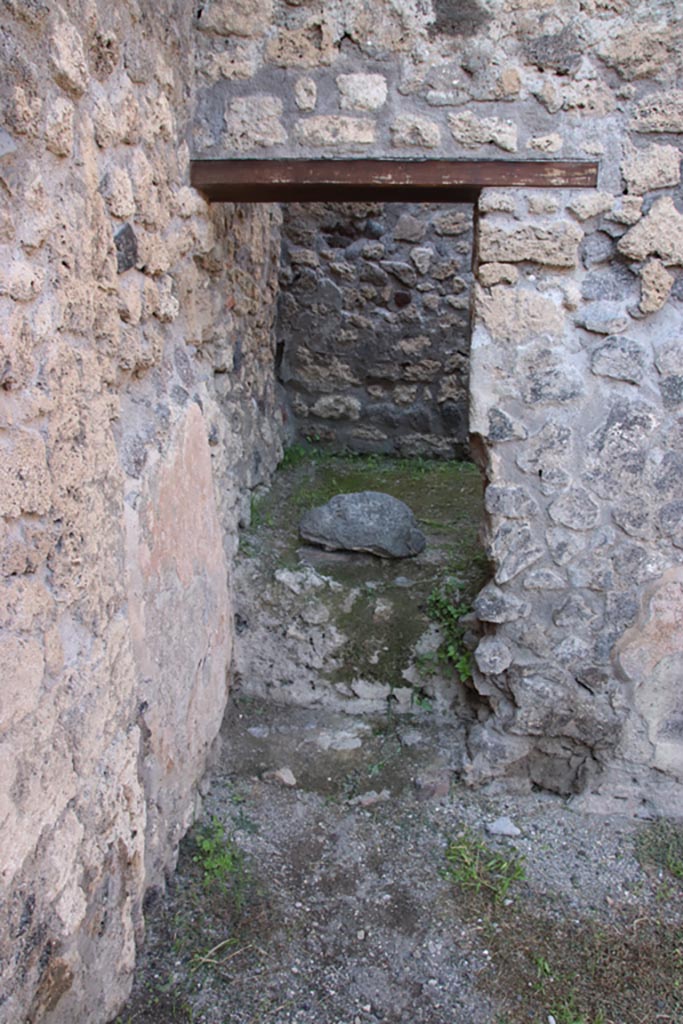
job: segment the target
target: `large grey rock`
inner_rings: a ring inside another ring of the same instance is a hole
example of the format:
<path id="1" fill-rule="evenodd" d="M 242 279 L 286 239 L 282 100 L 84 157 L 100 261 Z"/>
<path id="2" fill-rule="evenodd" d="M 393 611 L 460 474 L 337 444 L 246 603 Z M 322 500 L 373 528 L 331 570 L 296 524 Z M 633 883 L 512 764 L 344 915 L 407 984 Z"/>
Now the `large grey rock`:
<path id="1" fill-rule="evenodd" d="M 330 550 L 344 550 L 368 552 L 379 556 L 396 558 L 414 556 L 423 550 L 426 542 L 424 534 L 420 531 L 412 511 L 405 503 L 387 494 L 371 491 L 337 495 L 324 505 L 310 510 L 303 516 L 300 526 L 301 537 L 305 540 Z"/>

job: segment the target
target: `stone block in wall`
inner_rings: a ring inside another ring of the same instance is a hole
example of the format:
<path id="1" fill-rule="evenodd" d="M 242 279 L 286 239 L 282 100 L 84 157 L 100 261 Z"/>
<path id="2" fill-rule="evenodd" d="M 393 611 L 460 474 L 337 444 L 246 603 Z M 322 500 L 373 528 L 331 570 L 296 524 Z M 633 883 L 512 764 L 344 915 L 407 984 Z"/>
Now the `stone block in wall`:
<path id="1" fill-rule="evenodd" d="M 598 610 L 594 608 L 589 599 L 578 593 L 570 593 L 552 613 L 552 622 L 561 629 L 568 629 L 574 632 L 595 624 L 600 614 Z M 593 597 L 594 603 L 597 598 Z"/>
<path id="2" fill-rule="evenodd" d="M 462 372 L 458 374 L 450 374 L 440 377 L 436 399 L 438 403 L 452 402 L 454 401 L 459 402 L 466 406 L 468 397 L 464 374 Z"/>
<path id="3" fill-rule="evenodd" d="M 309 414 L 324 419 L 340 420 L 338 419 L 359 420 L 362 405 L 358 399 L 348 395 L 326 395 L 320 397 L 309 410 Z"/>
<path id="4" fill-rule="evenodd" d="M 671 196 L 667 196 L 657 199 L 648 213 L 619 240 L 618 249 L 626 257 L 640 261 L 644 260 L 649 256 L 657 256 L 667 265 L 683 265 L 683 217 L 677 209 Z"/>
<path id="5" fill-rule="evenodd" d="M 581 222 L 598 216 L 604 213 L 611 211 L 615 202 L 615 198 L 611 193 L 595 191 L 582 194 L 573 199 L 569 202 L 567 207 Z"/>
<path id="6" fill-rule="evenodd" d="M 400 216 L 393 230 L 394 240 L 416 242 L 421 241 L 427 230 L 426 223 L 409 213 L 403 212 Z M 427 261 L 427 267 L 434 250 L 428 249 L 421 250 L 417 249 L 411 250 L 411 258 L 419 271 L 420 268 L 413 253 L 417 253 L 417 260 L 424 265 L 425 258 Z M 426 272 L 426 268 L 420 272 Z"/>
<path id="7" fill-rule="evenodd" d="M 266 60 L 270 63 L 283 68 L 315 68 L 332 63 L 338 54 L 334 36 L 325 17 L 321 15 L 311 17 L 305 25 L 299 28 L 281 28 L 268 42 L 266 48 Z M 229 4 L 231 0 L 225 0 Z"/>
<path id="8" fill-rule="evenodd" d="M 639 196 L 629 195 L 616 200 L 612 213 L 607 216 L 607 220 L 611 221 L 617 224 L 622 224 L 630 226 L 638 222 L 642 214 L 643 199 Z"/>
<path id="9" fill-rule="evenodd" d="M 488 428 L 485 435 L 490 442 L 514 440 L 525 440 L 528 436 L 528 431 L 523 423 L 516 422 L 509 416 L 501 410 L 495 407 L 488 410 Z"/>
<path id="10" fill-rule="evenodd" d="M 659 509 L 657 519 L 662 534 L 670 539 L 675 548 L 683 548 L 683 500 L 677 500 L 664 505 Z"/>
<path id="11" fill-rule="evenodd" d="M 674 61 L 682 41 L 682 31 L 659 25 L 636 22 L 606 35 L 597 48 L 597 53 L 607 66 L 615 69 L 621 77 L 628 81 L 643 79 L 657 76 Z"/>
<path id="12" fill-rule="evenodd" d="M 210 0 L 202 6 L 196 25 L 200 30 L 222 36 L 235 35 L 245 37 L 261 35 L 267 30 L 271 22 L 272 8 L 272 0 Z"/>
<path id="13" fill-rule="evenodd" d="M 8 576 L 17 576 L 27 573 L 34 573 L 46 560 L 55 543 L 59 530 L 58 524 L 53 525 L 42 518 L 30 516 L 9 522 L 5 520 L 0 520 L 0 572 Z"/>
<path id="14" fill-rule="evenodd" d="M 477 272 L 477 276 L 479 281 L 483 287 L 491 287 L 498 284 L 513 285 L 517 283 L 519 276 L 519 269 L 514 264 L 498 263 L 486 263 L 481 264 Z"/>
<path id="15" fill-rule="evenodd" d="M 196 58 L 197 74 L 211 82 L 221 81 L 248 80 L 255 76 L 258 66 L 259 53 L 255 42 L 230 38 L 222 41 L 225 45 L 219 52 L 197 53 Z"/>
<path id="16" fill-rule="evenodd" d="M 55 156 L 66 157 L 71 154 L 74 142 L 74 105 L 72 101 L 63 97 L 57 97 L 49 107 L 46 118 L 45 133 L 46 146 Z"/>
<path id="17" fill-rule="evenodd" d="M 594 374 L 628 382 L 638 385 L 643 379 L 646 366 L 646 356 L 643 347 L 636 342 L 626 337 L 611 337 L 603 344 L 594 349 L 591 355 L 591 369 Z"/>
<path id="18" fill-rule="evenodd" d="M 637 105 L 630 125 L 635 131 L 643 133 L 683 133 L 683 90 L 674 89 L 651 94 Z"/>
<path id="19" fill-rule="evenodd" d="M 486 218 L 480 226 L 479 248 L 478 253 L 481 262 L 533 262 L 551 266 L 564 267 L 575 267 L 578 261 L 578 247 L 583 238 L 583 233 L 578 226 L 567 221 L 552 222 L 546 225 L 529 224 L 510 229 L 499 225 Z"/>
<path id="20" fill-rule="evenodd" d="M 681 172 L 681 153 L 676 147 L 669 145 L 653 145 L 641 150 L 631 145 L 626 150 L 621 169 L 629 193 L 640 196 L 657 189 L 676 186 L 680 182 Z"/>
<path id="21" fill-rule="evenodd" d="M 561 75 L 568 75 L 578 66 L 582 55 L 582 46 L 576 34 L 571 27 L 565 27 L 559 31 L 536 36 L 525 41 L 524 50 L 528 60 L 540 70 L 551 70 Z"/>
<path id="22" fill-rule="evenodd" d="M 631 268 L 618 264 L 614 266 L 589 273 L 582 279 L 580 298 L 588 302 L 594 302 L 600 300 L 614 301 L 628 299 L 633 295 L 637 277 Z"/>
<path id="23" fill-rule="evenodd" d="M 43 289 L 45 282 L 45 274 L 42 267 L 28 260 L 19 257 L 10 262 L 3 264 L 0 268 L 0 295 L 6 295 L 16 302 L 27 303 L 37 298 Z"/>
<path id="24" fill-rule="evenodd" d="M 676 278 L 666 269 L 661 261 L 657 259 L 650 259 L 641 271 L 641 296 L 639 308 L 642 313 L 647 314 L 656 312 L 666 304 Z"/>
<path id="25" fill-rule="evenodd" d="M 260 147 L 269 147 L 287 141 L 287 134 L 281 120 L 283 107 L 281 98 L 270 95 L 259 94 L 233 99 L 225 116 L 225 130 L 223 134 L 223 143 L 230 150 L 241 152 L 247 151 Z"/>
<path id="26" fill-rule="evenodd" d="M 525 519 L 532 518 L 538 514 L 538 505 L 525 488 L 513 486 L 490 485 L 486 488 L 485 497 L 485 508 L 488 513 L 514 519 Z"/>
<path id="27" fill-rule="evenodd" d="M 530 590 L 565 590 L 567 583 L 564 577 L 554 570 L 547 567 L 538 567 L 531 570 L 525 576 L 523 582 L 525 589 Z"/>
<path id="28" fill-rule="evenodd" d="M 131 179 L 124 167 L 114 165 L 103 177 L 100 184 L 100 192 L 104 197 L 110 214 L 120 220 L 127 220 L 132 217 L 135 211 L 135 204 Z"/>
<path id="29" fill-rule="evenodd" d="M 630 322 L 629 317 L 624 311 L 622 303 L 603 301 L 597 301 L 591 303 L 580 312 L 576 318 L 576 322 L 586 330 L 592 333 L 607 335 L 623 333 L 628 327 Z"/>
<path id="30" fill-rule="evenodd" d="M 82 38 L 76 27 L 65 18 L 57 18 L 49 43 L 49 66 L 55 81 L 64 91 L 77 98 L 83 95 L 89 84 L 89 73 Z"/>
<path id="31" fill-rule="evenodd" d="M 386 78 L 379 74 L 357 73 L 338 75 L 336 81 L 340 96 L 340 104 L 342 109 L 372 111 L 380 109 L 385 103 L 387 98 L 387 85 Z"/>
<path id="32" fill-rule="evenodd" d="M 312 78 L 306 77 L 302 77 L 297 80 L 294 85 L 294 97 L 297 108 L 302 111 L 309 112 L 315 109 L 317 101 L 317 87 L 316 83 Z"/>
<path id="33" fill-rule="evenodd" d="M 557 213 L 560 207 L 560 202 L 557 196 L 549 191 L 528 195 L 527 204 L 528 212 L 533 215 L 547 215 Z"/>
<path id="34" fill-rule="evenodd" d="M 505 584 L 536 563 L 544 554 L 543 548 L 537 543 L 534 535 L 528 526 L 513 521 L 504 523 L 499 527 L 488 545 L 489 551 L 497 566 L 494 576 L 495 583 L 499 585 Z"/>
<path id="35" fill-rule="evenodd" d="M 507 622 L 513 622 L 530 615 L 531 607 L 527 602 L 523 601 L 492 583 L 488 583 L 482 590 L 474 601 L 473 609 L 480 621 L 499 624 Z"/>
<path id="36" fill-rule="evenodd" d="M 412 458 L 425 457 L 451 459 L 458 455 L 460 446 L 450 438 L 424 433 L 407 433 L 401 432 L 395 439 L 393 443 L 394 450 L 401 458 Z"/>
<path id="37" fill-rule="evenodd" d="M 460 210 L 448 210 L 439 212 L 435 215 L 433 220 L 435 233 L 439 236 L 444 236 L 448 237 L 462 235 L 470 231 L 472 227 L 472 217 Z"/>
<path id="38" fill-rule="evenodd" d="M 442 365 L 440 361 L 435 359 L 422 359 L 405 366 L 402 371 L 401 375 L 402 379 L 413 382 L 417 381 L 422 382 L 427 382 L 435 380 L 439 377 L 442 369 Z"/>
<path id="39" fill-rule="evenodd" d="M 24 513 L 33 513 L 40 514 L 48 512 L 51 506 L 52 483 L 48 467 L 46 447 L 41 435 L 35 431 L 21 429 L 10 432 L 0 429 L 0 515 L 15 518 Z"/>
<path id="40" fill-rule="evenodd" d="M 340 115 L 319 115 L 300 120 L 295 124 L 295 134 L 300 144 L 308 146 L 330 146 L 357 145 L 364 146 L 372 144 L 375 139 L 375 124 L 373 120 Z"/>
<path id="41" fill-rule="evenodd" d="M 474 657 L 479 671 L 487 675 L 495 675 L 504 672 L 512 664 L 513 655 L 510 648 L 502 638 L 491 636 L 486 636 L 481 639 L 474 653 Z"/>
<path id="42" fill-rule="evenodd" d="M 541 336 L 556 338 L 562 337 L 565 327 L 565 318 L 562 310 L 554 300 L 535 291 L 510 288 L 501 285 L 497 285 L 486 291 L 479 287 L 475 289 L 476 314 L 494 339 L 503 342 L 517 343 Z"/>
<path id="43" fill-rule="evenodd" d="M 511 121 L 493 117 L 489 118 L 479 118 L 469 110 L 461 113 L 448 115 L 449 128 L 454 139 L 466 149 L 477 149 L 488 144 L 492 144 L 505 152 L 517 152 L 517 126 Z"/>
<path id="44" fill-rule="evenodd" d="M 515 195 L 509 191 L 497 191 L 488 187 L 481 193 L 478 203 L 478 209 L 480 213 L 488 213 L 497 212 L 515 214 L 517 206 L 517 199 Z"/>
<path id="45" fill-rule="evenodd" d="M 433 248 L 426 246 L 418 247 L 416 246 L 410 250 L 410 257 L 419 273 L 423 275 L 427 274 L 432 260 L 435 254 Z"/>
<path id="46" fill-rule="evenodd" d="M 569 111 L 587 119 L 602 118 L 612 114 L 617 104 L 615 93 L 607 83 L 600 79 L 566 79 L 560 83 L 546 77 L 540 90 L 534 92 L 537 98 L 546 108 L 550 114 L 556 114 L 561 110 Z"/>
<path id="47" fill-rule="evenodd" d="M 441 141 L 441 130 L 437 123 L 427 118 L 418 115 L 406 114 L 400 114 L 393 122 L 390 129 L 393 148 L 418 148 L 433 149 L 439 146 Z"/>
<path id="48" fill-rule="evenodd" d="M 563 148 L 564 142 L 562 136 L 558 133 L 551 133 L 546 135 L 532 137 L 528 142 L 529 147 L 539 152 L 551 155 L 558 153 Z"/>
<path id="49" fill-rule="evenodd" d="M 659 383 L 660 390 L 665 408 L 669 410 L 674 410 L 680 408 L 683 404 L 683 375 L 673 375 L 661 379 Z"/>
<path id="50" fill-rule="evenodd" d="M 573 436 L 573 432 L 571 428 L 563 423 L 550 419 L 539 432 L 535 434 L 518 454 L 516 460 L 516 464 L 522 471 L 542 476 L 548 471 L 562 465 L 565 461 L 569 452 Z"/>
<path id="51" fill-rule="evenodd" d="M 415 287 L 417 280 L 415 269 L 406 262 L 398 261 L 383 261 L 379 264 L 383 270 L 390 274 L 398 280 L 405 286 L 409 288 Z"/>
<path id="52" fill-rule="evenodd" d="M 640 496 L 640 513 L 635 505 L 626 515 L 635 522 L 640 519 L 645 523 L 652 518 L 651 506 L 653 498 L 651 491 L 645 484 L 651 435 L 659 424 L 661 412 L 645 401 L 619 399 L 609 405 L 597 429 L 586 437 L 584 461 L 584 479 L 589 482 L 593 492 L 599 496 L 614 502 L 612 513 L 616 521 L 631 533 L 622 522 L 620 509 L 629 510 L 630 497 L 636 494 Z"/>
<path id="53" fill-rule="evenodd" d="M 683 346 L 678 338 L 665 338 L 660 341 L 656 351 L 655 364 L 659 372 L 664 375 L 671 374 L 683 374 Z"/>

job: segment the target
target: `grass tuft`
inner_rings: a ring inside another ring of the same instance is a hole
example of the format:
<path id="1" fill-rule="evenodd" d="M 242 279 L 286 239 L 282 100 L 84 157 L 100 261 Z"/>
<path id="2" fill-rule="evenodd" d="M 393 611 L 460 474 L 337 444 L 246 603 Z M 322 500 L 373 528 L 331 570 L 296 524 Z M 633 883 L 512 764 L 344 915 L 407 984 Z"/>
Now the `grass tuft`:
<path id="1" fill-rule="evenodd" d="M 635 850 L 637 858 L 643 867 L 654 867 L 667 874 L 678 882 L 683 883 L 683 825 L 666 820 L 658 820 L 648 825 L 639 832 L 636 839 Z"/>
<path id="2" fill-rule="evenodd" d="M 514 883 L 525 880 L 524 858 L 515 852 L 506 855 L 490 848 L 469 830 L 465 829 L 459 836 L 449 842 L 445 853 L 447 864 L 444 873 L 447 878 L 462 888 L 477 894 L 484 892 L 490 893 L 496 903 L 501 903 L 507 899 Z"/>

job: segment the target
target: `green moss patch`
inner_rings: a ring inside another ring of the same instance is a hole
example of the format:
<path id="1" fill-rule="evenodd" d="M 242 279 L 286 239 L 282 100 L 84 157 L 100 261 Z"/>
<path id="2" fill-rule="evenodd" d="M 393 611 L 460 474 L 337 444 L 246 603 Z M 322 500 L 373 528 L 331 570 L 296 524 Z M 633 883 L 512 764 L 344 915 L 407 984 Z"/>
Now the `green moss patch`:
<path id="1" fill-rule="evenodd" d="M 270 489 L 252 502 L 252 526 L 242 534 L 242 554 L 258 557 L 266 572 L 298 567 L 303 559 L 343 588 L 324 596 L 335 625 L 349 639 L 340 653 L 340 664 L 326 675 L 332 685 L 361 679 L 395 688 L 408 686 L 403 674 L 414 659 L 415 647 L 434 621 L 443 629 L 444 624 L 434 612 L 436 596 L 446 584 L 450 605 L 465 610 L 489 576 L 489 567 L 478 538 L 483 512 L 481 472 L 471 463 L 365 456 L 329 455 L 312 446 L 298 445 L 288 451 Z M 397 560 L 356 553 L 327 552 L 302 545 L 298 531 L 303 511 L 325 503 L 335 495 L 367 490 L 381 491 L 402 500 L 411 508 L 428 540 L 426 550 L 417 557 Z M 422 660 L 426 676 L 436 667 L 456 677 L 465 675 L 466 655 L 460 649 L 456 656 L 431 663 L 429 657 Z M 452 652 L 454 631 L 447 638 Z"/>

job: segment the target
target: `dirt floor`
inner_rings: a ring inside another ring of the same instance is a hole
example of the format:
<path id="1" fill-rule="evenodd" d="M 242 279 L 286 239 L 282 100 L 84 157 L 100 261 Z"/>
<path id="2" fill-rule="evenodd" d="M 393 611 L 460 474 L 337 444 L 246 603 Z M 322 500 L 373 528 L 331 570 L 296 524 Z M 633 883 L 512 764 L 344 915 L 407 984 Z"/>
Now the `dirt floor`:
<path id="1" fill-rule="evenodd" d="M 670 821 L 582 814 L 566 801 L 540 793 L 517 795 L 467 790 L 457 776 L 464 743 L 464 720 L 425 699 L 422 685 L 411 684 L 420 699 L 403 704 L 386 699 L 381 712 L 345 714 L 333 701 L 320 700 L 313 706 L 283 706 L 236 688 L 222 731 L 221 754 L 213 769 L 202 816 L 181 846 L 178 868 L 165 894 L 149 894 L 146 946 L 140 956 L 131 999 L 116 1024 L 305 1024 L 683 1024 L 683 828 Z M 286 546 L 268 509 L 248 534 L 245 557 L 258 560 L 258 573 L 276 573 Z M 295 572 L 302 556 L 291 537 L 286 554 Z M 334 673 L 321 689 L 331 694 L 339 681 Z M 413 601 L 428 613 L 428 594 Z M 455 553 L 444 543 L 450 574 Z M 458 577 L 466 599 L 468 573 Z M 415 566 L 404 573 L 421 579 Z"/>

